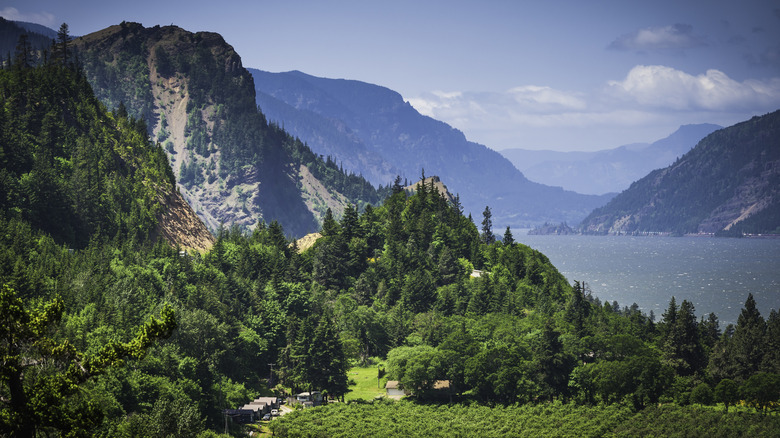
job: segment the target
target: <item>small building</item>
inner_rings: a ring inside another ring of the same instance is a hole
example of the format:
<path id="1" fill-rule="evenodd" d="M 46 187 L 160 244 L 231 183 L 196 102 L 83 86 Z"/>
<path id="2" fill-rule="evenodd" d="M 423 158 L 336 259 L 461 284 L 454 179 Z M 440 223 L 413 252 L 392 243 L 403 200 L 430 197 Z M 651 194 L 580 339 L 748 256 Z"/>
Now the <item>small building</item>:
<path id="1" fill-rule="evenodd" d="M 322 393 L 319 391 L 314 391 L 310 392 L 304 392 L 300 393 L 295 396 L 295 403 L 299 403 L 305 408 L 317 406 L 321 405 L 323 401 Z"/>
<path id="2" fill-rule="evenodd" d="M 241 408 L 232 410 L 225 410 L 225 415 L 233 418 L 235 422 L 251 422 L 260 420 L 264 414 L 270 413 L 272 409 L 278 409 L 278 403 L 276 397 L 259 397 L 251 402 L 242 406 Z M 251 413 L 251 418 L 249 421 L 245 421 L 248 414 L 246 413 Z"/>
<path id="3" fill-rule="evenodd" d="M 450 388 L 450 381 L 448 380 L 439 380 L 435 381 L 432 389 L 435 390 L 449 390 Z"/>
<path id="4" fill-rule="evenodd" d="M 385 386 L 387 396 L 402 396 L 407 395 L 403 387 L 399 381 L 389 380 Z"/>
<path id="5" fill-rule="evenodd" d="M 231 419 L 234 423 L 241 424 L 248 424 L 256 421 L 260 419 L 255 411 L 251 409 L 245 409 L 227 409 L 223 410 L 223 414 L 227 417 Z"/>

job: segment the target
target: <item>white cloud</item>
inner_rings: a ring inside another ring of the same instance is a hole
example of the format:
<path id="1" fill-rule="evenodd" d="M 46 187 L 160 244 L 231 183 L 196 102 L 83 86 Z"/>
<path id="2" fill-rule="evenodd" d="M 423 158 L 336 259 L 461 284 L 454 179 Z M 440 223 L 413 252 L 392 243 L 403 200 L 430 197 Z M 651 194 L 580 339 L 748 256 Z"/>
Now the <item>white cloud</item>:
<path id="1" fill-rule="evenodd" d="M 450 118 L 478 118 L 530 112 L 535 113 L 558 113 L 569 110 L 580 110 L 586 108 L 586 103 L 580 93 L 573 93 L 542 86 L 527 85 L 513 88 L 504 92 L 452 92 L 434 91 L 415 98 L 409 99 L 409 103 L 417 109 L 420 113 L 434 117 L 446 116 Z"/>
<path id="2" fill-rule="evenodd" d="M 719 70 L 710 70 L 703 74 L 693 75 L 670 67 L 640 65 L 631 69 L 622 80 L 609 81 L 600 89 L 585 92 L 561 90 L 546 86 L 525 85 L 512 88 L 504 92 L 443 91 L 429 92 L 408 101 L 421 113 L 445 122 L 463 131 L 469 139 L 497 149 L 528 146 L 556 148 L 567 143 L 572 148 L 611 147 L 638 141 L 654 141 L 672 133 L 680 125 L 694 123 L 714 123 L 726 126 L 780 108 L 780 79 L 735 81 Z"/>
<path id="3" fill-rule="evenodd" d="M 47 12 L 35 13 L 22 13 L 17 9 L 13 7 L 7 7 L 0 9 L 0 16 L 8 20 L 15 21 L 19 21 L 36 23 L 51 27 L 56 24 L 56 17 L 52 14 Z"/>
<path id="4" fill-rule="evenodd" d="M 685 24 L 676 24 L 668 26 L 644 28 L 629 34 L 622 35 L 610 44 L 607 48 L 618 50 L 636 50 L 638 51 L 655 50 L 683 49 L 706 46 L 705 38 L 694 36 L 692 26 Z"/>
<path id="5" fill-rule="evenodd" d="M 611 94 L 624 101 L 630 101 L 645 107 L 666 108 L 677 110 L 693 110 L 730 111 L 742 109 L 775 109 L 780 106 L 780 77 L 764 81 L 755 80 L 735 81 L 719 70 L 712 69 L 703 74 L 693 75 L 669 67 L 655 65 L 647 66 L 641 65 L 633 68 L 623 81 L 610 81 L 608 85 Z"/>
<path id="6" fill-rule="evenodd" d="M 512 88 L 508 92 L 520 105 L 542 105 L 548 108 L 556 108 L 585 109 L 586 103 L 578 93 L 565 92 L 548 87 L 535 86 L 531 85 Z"/>

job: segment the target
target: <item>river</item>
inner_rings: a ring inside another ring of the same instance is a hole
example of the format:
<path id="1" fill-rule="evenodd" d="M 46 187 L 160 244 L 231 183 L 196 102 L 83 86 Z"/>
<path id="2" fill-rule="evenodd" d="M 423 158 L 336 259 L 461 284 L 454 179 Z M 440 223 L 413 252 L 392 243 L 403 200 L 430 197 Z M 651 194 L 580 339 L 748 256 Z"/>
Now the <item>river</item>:
<path id="1" fill-rule="evenodd" d="M 683 299 L 694 303 L 697 318 L 713 312 L 719 317 L 721 330 L 729 323 L 735 324 L 749 292 L 753 294 L 759 310 L 764 318 L 768 317 L 770 309 L 780 310 L 780 239 L 689 237 L 571 236 L 527 236 L 524 229 L 515 239 L 545 254 L 563 275 L 571 282 L 577 280 L 586 282 L 594 295 L 603 301 L 617 301 L 621 307 L 637 303 L 645 314 L 653 311 L 658 322 L 668 305 L 674 295 L 679 306 Z"/>

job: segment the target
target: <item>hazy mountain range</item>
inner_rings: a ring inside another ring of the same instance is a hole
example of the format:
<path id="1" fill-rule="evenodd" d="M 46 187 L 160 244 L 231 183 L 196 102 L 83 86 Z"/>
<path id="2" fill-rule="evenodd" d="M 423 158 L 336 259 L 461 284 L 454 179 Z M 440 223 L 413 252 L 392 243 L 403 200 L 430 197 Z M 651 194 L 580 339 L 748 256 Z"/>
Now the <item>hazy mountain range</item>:
<path id="1" fill-rule="evenodd" d="M 667 166 L 694 147 L 703 137 L 722 127 L 712 124 L 684 125 L 666 138 L 650 143 L 636 143 L 615 148 L 590 152 L 562 152 L 545 150 L 507 149 L 499 152 L 507 158 L 532 181 L 554 186 L 560 186 L 567 190 L 571 190 L 586 194 L 600 194 L 621 192 L 629 187 L 631 183 L 643 177 L 653 170 Z"/>
<path id="2" fill-rule="evenodd" d="M 164 146 L 184 196 L 211 230 L 223 223 L 252 227 L 260 221 L 277 219 L 295 236 L 316 230 L 327 207 L 339 214 L 346 204 L 380 203 L 381 195 L 374 186 L 389 187 L 396 175 L 415 182 L 423 174 L 439 176 L 476 220 L 486 205 L 492 208 L 494 228 L 530 226 L 548 222 L 578 223 L 590 213 L 582 228 L 588 233 L 617 233 L 642 231 L 699 232 L 758 232 L 777 229 L 777 175 L 772 144 L 776 144 L 776 113 L 712 133 L 718 125 L 685 125 L 668 137 L 650 144 L 635 144 L 591 153 L 514 150 L 502 151 L 515 162 L 486 147 L 467 140 L 461 131 L 419 113 L 394 90 L 358 81 L 320 78 L 299 72 L 271 73 L 242 67 L 240 57 L 219 35 L 206 32 L 192 33 L 174 26 L 147 28 L 135 23 L 124 23 L 78 38 L 72 42 L 96 95 L 111 109 L 123 103 L 131 115 L 146 122 L 154 138 Z M 8 52 L 13 33 L 24 32 L 22 25 L 2 20 L 3 49 Z M 631 188 L 601 208 L 613 195 L 630 184 Z M 546 184 L 531 182 L 520 169 Z M 672 166 L 641 176 L 675 161 Z M 707 135 L 690 153 L 691 146 Z"/>
<path id="3" fill-rule="evenodd" d="M 714 132 L 698 143 L 696 147 L 666 168 L 655 170 L 635 183 L 603 207 L 597 209 L 583 221 L 582 230 L 589 233 L 608 234 L 624 233 L 665 232 L 676 234 L 693 233 L 710 233 L 739 235 L 743 233 L 780 233 L 780 142 L 780 110 Z"/>
<path id="4" fill-rule="evenodd" d="M 301 139 L 317 153 L 332 156 L 344 165 L 344 169 L 363 175 L 375 184 L 389 184 L 396 174 L 415 182 L 422 174 L 439 176 L 452 192 L 458 194 L 466 212 L 478 217 L 487 206 L 491 206 L 495 228 L 520 227 L 552 221 L 577 223 L 594 208 L 605 203 L 610 196 L 585 195 L 530 181 L 500 154 L 484 146 L 467 140 L 463 133 L 442 122 L 420 114 L 396 92 L 383 87 L 358 81 L 321 78 L 299 72 L 273 73 L 250 69 L 255 81 L 258 105 L 269 120 L 277 122 L 293 135 Z"/>

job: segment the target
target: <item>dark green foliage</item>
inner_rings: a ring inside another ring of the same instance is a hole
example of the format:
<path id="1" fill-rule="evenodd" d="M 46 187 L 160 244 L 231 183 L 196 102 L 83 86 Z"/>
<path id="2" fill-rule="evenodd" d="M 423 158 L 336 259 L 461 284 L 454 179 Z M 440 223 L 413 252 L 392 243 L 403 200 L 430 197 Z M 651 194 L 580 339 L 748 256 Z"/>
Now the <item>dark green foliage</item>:
<path id="1" fill-rule="evenodd" d="M 746 380 L 752 375 L 763 369 L 772 372 L 778 367 L 777 354 L 768 348 L 776 343 L 775 339 L 767 337 L 767 326 L 757 309 L 752 294 L 749 295 L 738 319 L 737 328 L 728 327 L 725 333 L 715 345 L 709 360 L 709 372 L 718 379 L 727 378 L 742 382 Z M 773 320 L 772 329 L 775 333 L 777 321 Z M 775 311 L 774 319 L 778 318 Z"/>
<path id="2" fill-rule="evenodd" d="M 765 413 L 769 410 L 776 410 L 777 403 L 780 402 L 780 375 L 776 374 L 761 372 L 753 375 L 741 386 L 741 394 L 747 405 L 753 407 L 758 411 Z"/>
<path id="3" fill-rule="evenodd" d="M 698 385 L 691 390 L 690 400 L 692 404 L 707 405 L 713 405 L 715 400 L 713 390 L 707 383 L 703 382 Z"/>
<path id="4" fill-rule="evenodd" d="M 664 333 L 662 347 L 667 363 L 673 367 L 680 376 L 688 376 L 700 372 L 706 365 L 706 357 L 701 342 L 699 330 L 694 311 L 693 305 L 685 299 L 676 312 L 674 296 L 664 317 L 664 324 L 662 329 Z"/>
<path id="5" fill-rule="evenodd" d="M 154 229 L 160 207 L 157 197 L 159 193 L 173 190 L 174 180 L 163 151 L 150 142 L 144 128 L 139 129 L 134 120 L 111 115 L 97 102 L 84 76 L 78 71 L 52 63 L 33 68 L 27 68 L 17 64 L 0 72 L 0 99 L 5 102 L 0 118 L 2 142 L 0 153 L 0 206 L 5 214 L 23 219 L 73 247 L 84 247 L 91 237 L 143 241 Z"/>
<path id="6" fill-rule="evenodd" d="M 713 394 L 715 401 L 723 403 L 726 411 L 728 411 L 729 406 L 735 404 L 740 400 L 739 385 L 734 381 L 730 379 L 722 379 L 715 388 Z"/>

